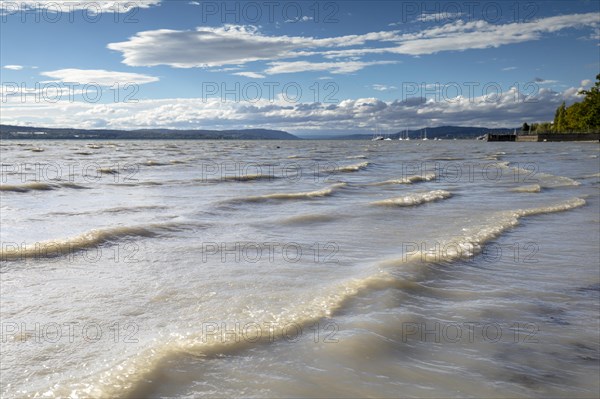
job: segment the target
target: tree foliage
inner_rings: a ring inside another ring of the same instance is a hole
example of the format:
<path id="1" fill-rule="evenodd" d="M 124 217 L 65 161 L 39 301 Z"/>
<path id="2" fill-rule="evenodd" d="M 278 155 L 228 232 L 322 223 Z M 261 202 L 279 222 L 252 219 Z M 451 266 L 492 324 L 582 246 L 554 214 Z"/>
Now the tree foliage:
<path id="1" fill-rule="evenodd" d="M 595 132 L 600 131 L 600 73 L 596 77 L 596 84 L 589 90 L 583 90 L 578 93 L 585 96 L 584 101 L 566 107 L 564 101 L 558 108 L 555 113 L 553 130 L 556 132 Z"/>

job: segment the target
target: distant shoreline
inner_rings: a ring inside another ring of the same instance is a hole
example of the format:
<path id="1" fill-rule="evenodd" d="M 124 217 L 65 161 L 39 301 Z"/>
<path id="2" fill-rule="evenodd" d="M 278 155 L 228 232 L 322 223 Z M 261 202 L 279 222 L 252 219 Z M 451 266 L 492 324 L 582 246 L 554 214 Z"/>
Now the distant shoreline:
<path id="1" fill-rule="evenodd" d="M 277 141 L 288 140 L 292 141 L 301 140 L 342 140 L 363 141 L 372 139 L 373 134 L 325 135 L 311 137 L 305 136 L 300 137 L 284 131 L 267 129 L 213 130 L 201 130 L 153 129 L 123 130 L 114 129 L 108 130 L 94 129 L 53 128 L 0 125 L 0 140 L 42 141 L 55 140 L 71 140 L 75 141 L 96 140 L 108 141 L 121 140 L 203 140 L 207 141 L 224 140 L 254 140 Z M 541 133 L 537 135 L 515 135 L 515 128 L 499 128 L 493 129 L 477 127 L 451 126 L 436 127 L 409 131 L 405 130 L 384 135 L 394 141 L 408 136 L 414 141 L 419 142 L 423 135 L 423 131 L 427 131 L 427 137 L 431 140 L 472 140 L 483 137 L 490 137 L 489 141 L 523 142 L 566 141 L 590 141 L 595 142 L 600 139 L 600 133 Z"/>

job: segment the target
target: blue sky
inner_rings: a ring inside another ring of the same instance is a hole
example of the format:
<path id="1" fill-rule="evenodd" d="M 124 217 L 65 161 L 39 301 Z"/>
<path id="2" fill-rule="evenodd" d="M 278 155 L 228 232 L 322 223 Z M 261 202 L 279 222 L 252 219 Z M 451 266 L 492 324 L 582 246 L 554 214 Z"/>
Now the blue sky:
<path id="1" fill-rule="evenodd" d="M 578 90 L 590 86 L 600 71 L 600 2 L 596 1 L 373 1 L 277 1 L 233 2 L 150 0 L 140 1 L 2 1 L 0 64 L 2 87 L 1 122 L 7 124 L 93 128 L 197 128 L 201 129 L 274 128 L 304 135 L 371 132 L 375 125 L 390 131 L 445 125 L 511 127 L 526 122 L 551 120 L 559 103 L 579 101 Z"/>

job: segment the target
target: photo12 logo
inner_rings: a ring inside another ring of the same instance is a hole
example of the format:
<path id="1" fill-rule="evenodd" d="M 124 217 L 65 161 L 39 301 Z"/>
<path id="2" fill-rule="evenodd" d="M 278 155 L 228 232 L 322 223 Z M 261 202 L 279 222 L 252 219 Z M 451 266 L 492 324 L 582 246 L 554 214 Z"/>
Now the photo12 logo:
<path id="1" fill-rule="evenodd" d="M 23 322 L 7 321 L 0 324 L 0 342 L 4 344 L 11 342 L 31 342 L 36 344 L 51 343 L 49 344 L 67 343 L 72 344 L 79 341 L 89 344 L 107 340 L 116 343 L 139 343 L 138 333 L 140 329 L 138 324 L 131 322 L 98 323 L 94 322 L 81 323 L 76 321 L 64 322 L 50 322 L 46 323 L 34 322 Z"/>
<path id="2" fill-rule="evenodd" d="M 201 23 L 215 22 L 240 24 L 241 23 L 251 24 L 268 23 L 273 24 L 277 22 L 292 23 L 306 22 L 331 24 L 340 22 L 340 3 L 332 1 L 265 1 L 261 2 L 253 1 L 199 1 L 195 3 L 200 7 Z"/>
<path id="3" fill-rule="evenodd" d="M 160 0 L 94 1 L 81 0 L 55 1 L 2 1 L 0 3 L 0 14 L 2 23 L 18 22 L 23 23 L 46 23 L 50 24 L 67 22 L 71 24 L 82 21 L 86 23 L 98 23 L 102 21 L 131 24 L 139 22 L 138 15 L 141 8 L 145 8 L 160 2 Z"/>
<path id="4" fill-rule="evenodd" d="M 243 263 L 275 262 L 298 263 L 303 259 L 318 264 L 336 264 L 340 261 L 335 257 L 339 250 L 338 243 L 332 242 L 321 243 L 316 242 L 308 246 L 293 242 L 280 243 L 278 242 L 230 242 L 228 243 L 206 242 L 202 244 L 202 263 L 213 262 L 220 262 L 225 263 L 230 262 Z"/>
<path id="5" fill-rule="evenodd" d="M 339 331 L 339 326 L 334 321 L 323 321 L 307 325 L 292 322 L 279 325 L 273 322 L 221 322 L 212 321 L 208 322 L 203 322 L 201 326 L 201 339 L 203 343 L 212 342 L 224 343 L 231 342 L 245 342 L 249 343 L 264 342 L 274 342 L 278 340 L 283 340 L 291 343 L 297 342 L 304 336 L 311 336 L 314 343 L 322 343 L 326 344 L 339 342 L 337 335 Z"/>
<path id="6" fill-rule="evenodd" d="M 307 85 L 303 85 L 297 82 L 276 82 L 272 81 L 256 82 L 254 81 L 245 83 L 235 82 L 231 83 L 223 82 L 213 82 L 202 82 L 201 89 L 201 94 L 202 102 L 206 103 L 213 99 L 217 99 L 224 103 L 229 102 L 239 103 L 241 102 L 256 103 L 260 101 L 267 101 L 271 103 L 278 101 L 282 101 L 286 103 L 295 104 L 302 102 L 303 100 L 310 101 L 317 103 L 326 103 L 330 104 L 339 103 L 339 99 L 335 97 L 340 91 L 339 85 L 333 81 L 320 82 L 320 81 L 313 82 Z"/>
<path id="7" fill-rule="evenodd" d="M 405 343 L 417 341 L 431 343 L 459 344 L 492 343 L 536 344 L 540 342 L 538 336 L 540 330 L 539 326 L 533 323 L 513 322 L 508 325 L 499 323 L 461 322 L 449 322 L 447 323 L 435 321 L 436 322 L 404 322 L 401 327 L 402 341 Z"/>
<path id="8" fill-rule="evenodd" d="M 116 82 L 112 84 L 100 84 L 95 82 L 83 83 L 58 82 L 36 82 L 33 86 L 23 82 L 3 82 L 1 88 L 1 99 L 2 103 L 48 103 L 53 104 L 61 102 L 73 103 L 77 102 L 81 102 L 94 104 L 103 102 L 122 103 L 136 103 L 139 101 L 137 97 L 140 90 L 138 83 L 128 83 Z"/>
<path id="9" fill-rule="evenodd" d="M 451 82 L 435 82 L 431 83 L 423 82 L 402 82 L 401 87 L 401 100 L 407 102 L 413 102 L 418 99 L 423 104 L 430 100 L 435 102 L 458 103 L 466 101 L 472 104 L 481 101 L 492 104 L 509 101 L 513 103 L 534 103 L 539 101 L 540 85 L 535 81 L 522 83 L 516 82 L 508 87 L 503 87 L 499 82 L 478 82 L 472 81 L 458 82 L 455 81 Z"/>
<path id="10" fill-rule="evenodd" d="M 493 24 L 504 20 L 508 22 L 527 22 L 532 20 L 538 15 L 540 8 L 539 2 L 529 1 L 401 1 L 400 4 L 400 14 L 397 19 L 399 20 L 395 25 L 412 23 L 417 22 L 425 23 L 430 22 L 445 22 L 450 23 L 460 19 L 466 22 L 477 21 L 478 20 Z"/>

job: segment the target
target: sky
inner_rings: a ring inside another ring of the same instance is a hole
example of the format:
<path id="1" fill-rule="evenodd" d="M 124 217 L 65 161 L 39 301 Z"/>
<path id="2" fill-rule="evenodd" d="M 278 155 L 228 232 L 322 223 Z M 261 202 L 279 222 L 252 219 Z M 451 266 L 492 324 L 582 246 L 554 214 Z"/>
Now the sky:
<path id="1" fill-rule="evenodd" d="M 0 123 L 16 125 L 109 129 L 168 128 L 179 129 L 220 129 L 269 128 L 306 136 L 385 132 L 440 126 L 516 127 L 524 123 L 551 121 L 556 108 L 564 101 L 568 104 L 582 100 L 579 91 L 594 84 L 595 76 L 600 73 L 600 2 L 596 0 L 540 1 L 248 1 L 237 2 L 173 0 L 83 1 L 0 0 Z"/>

